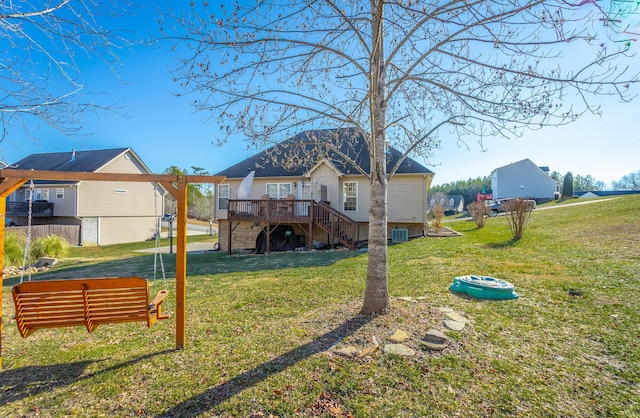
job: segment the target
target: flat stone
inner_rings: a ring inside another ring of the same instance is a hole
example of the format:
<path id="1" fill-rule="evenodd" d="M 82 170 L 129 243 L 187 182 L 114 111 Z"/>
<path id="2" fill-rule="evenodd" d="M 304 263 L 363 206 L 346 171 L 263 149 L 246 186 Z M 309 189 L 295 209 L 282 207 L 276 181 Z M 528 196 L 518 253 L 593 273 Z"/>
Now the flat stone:
<path id="1" fill-rule="evenodd" d="M 430 329 L 426 334 L 424 338 L 423 337 L 423 341 L 436 344 L 443 344 L 447 342 L 447 337 L 441 331 L 434 329 Z"/>
<path id="2" fill-rule="evenodd" d="M 443 313 L 451 313 L 455 311 L 451 308 L 447 307 L 441 307 L 437 309 Z"/>
<path id="3" fill-rule="evenodd" d="M 414 298 L 418 301 L 422 301 L 427 299 L 430 297 L 425 296 L 421 296 L 416 298 Z"/>
<path id="4" fill-rule="evenodd" d="M 426 348 L 427 349 L 435 351 L 441 351 L 445 349 L 446 347 L 446 343 L 435 343 L 422 340 L 424 341 L 421 341 L 422 346 Z"/>
<path id="5" fill-rule="evenodd" d="M 412 297 L 404 296 L 406 297 L 399 297 L 396 299 L 408 302 L 417 303 L 417 300 Z"/>
<path id="6" fill-rule="evenodd" d="M 402 344 L 386 344 L 384 347 L 384 354 L 393 354 L 403 356 L 413 356 L 417 353 L 412 349 Z"/>
<path id="7" fill-rule="evenodd" d="M 448 312 L 444 315 L 447 319 L 455 321 L 465 323 L 469 321 L 466 318 L 459 314 L 455 312 Z"/>
<path id="8" fill-rule="evenodd" d="M 347 346 L 333 351 L 335 354 L 347 357 L 353 357 L 357 355 L 358 351 L 357 347 L 351 346 Z"/>
<path id="9" fill-rule="evenodd" d="M 400 329 L 397 329 L 395 333 L 391 336 L 390 335 L 389 340 L 393 343 L 401 343 L 405 341 L 409 338 L 408 334 L 404 331 Z"/>
<path id="10" fill-rule="evenodd" d="M 447 328 L 455 331 L 459 331 L 465 328 L 465 323 L 448 319 L 447 320 L 446 318 L 443 322 Z"/>
<path id="11" fill-rule="evenodd" d="M 446 336 L 440 331 L 435 329 L 431 329 L 426 333 L 425 337 L 421 340 L 421 344 L 427 349 L 437 351 L 441 351 L 445 349 L 447 345 L 448 340 Z"/>
<path id="12" fill-rule="evenodd" d="M 361 358 L 371 354 L 377 350 L 379 346 L 377 345 L 373 345 L 371 346 L 365 347 L 364 349 L 360 350 L 357 354 L 357 356 Z"/>

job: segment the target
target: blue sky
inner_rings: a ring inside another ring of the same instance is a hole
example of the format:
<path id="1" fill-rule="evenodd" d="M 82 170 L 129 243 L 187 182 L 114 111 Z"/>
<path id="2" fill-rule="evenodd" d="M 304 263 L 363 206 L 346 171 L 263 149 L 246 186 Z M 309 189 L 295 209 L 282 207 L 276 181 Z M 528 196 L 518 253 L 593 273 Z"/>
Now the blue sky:
<path id="1" fill-rule="evenodd" d="M 91 91 L 99 92 L 98 100 L 103 103 L 117 103 L 123 114 L 102 113 L 98 116 L 88 115 L 80 136 L 70 137 L 45 127 L 32 130 L 38 142 L 17 131 L 12 131 L 0 145 L 0 159 L 10 162 L 14 162 L 32 153 L 37 153 L 122 147 L 132 147 L 153 172 L 159 173 L 171 165 L 191 170 L 193 166 L 215 173 L 250 156 L 251 152 L 242 141 L 230 142 L 220 149 L 212 144 L 218 128 L 214 122 L 208 123 L 206 114 L 195 113 L 189 102 L 189 97 L 176 97 L 181 88 L 174 83 L 168 70 L 173 66 L 176 58 L 166 47 L 154 48 L 139 45 L 121 55 L 120 79 L 104 66 L 96 64 L 85 65 L 83 75 Z M 442 146 L 429 161 L 417 159 L 436 173 L 434 185 L 474 177 L 489 175 L 493 169 L 526 158 L 541 166 L 549 166 L 551 171 L 592 176 L 607 183 L 640 169 L 640 137 L 636 120 L 640 114 L 640 101 L 622 104 L 611 98 L 602 98 L 603 116 L 587 115 L 569 126 L 527 132 L 518 140 L 489 139 L 484 142 L 484 152 L 476 142 L 468 143 L 469 149 L 457 145 L 456 139 L 445 130 L 441 131 Z M 146 28 L 156 25 L 151 18 L 138 20 Z M 631 63 L 639 68 L 640 58 L 636 57 Z M 632 46 L 640 51 L 640 42 Z"/>

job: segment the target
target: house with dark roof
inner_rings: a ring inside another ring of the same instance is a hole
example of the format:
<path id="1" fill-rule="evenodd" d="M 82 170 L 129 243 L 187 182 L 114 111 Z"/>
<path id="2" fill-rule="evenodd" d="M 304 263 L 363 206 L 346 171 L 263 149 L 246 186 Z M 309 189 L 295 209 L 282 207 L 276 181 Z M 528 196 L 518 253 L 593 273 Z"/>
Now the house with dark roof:
<path id="1" fill-rule="evenodd" d="M 32 186 L 30 181 L 9 196 L 7 202 L 7 215 L 17 225 L 27 225 L 30 205 L 32 225 L 74 225 L 79 228 L 78 241 L 71 245 L 105 245 L 118 243 L 142 241 L 151 238 L 156 230 L 157 211 L 162 211 L 164 189 L 160 186 L 150 183 L 87 181 L 57 181 L 35 180 Z M 130 147 L 110 149 L 33 154 L 13 164 L 15 168 L 30 170 L 78 172 L 151 174 L 149 169 Z"/>
<path id="2" fill-rule="evenodd" d="M 552 200 L 558 197 L 559 186 L 555 180 L 549 176 L 549 167 L 539 167 L 529 159 L 525 159 L 494 169 L 491 174 L 491 185 L 494 201 L 507 198 L 520 198 L 535 199 L 538 203 Z"/>
<path id="3" fill-rule="evenodd" d="M 328 129 L 303 132 L 216 174 L 227 178 L 217 186 L 215 216 L 219 222 L 220 248 L 232 251 L 255 248 L 258 252 L 282 249 L 333 247 L 340 244 L 351 248 L 368 239 L 368 221 L 370 201 L 370 159 L 364 135 L 355 129 Z M 426 223 L 427 195 L 434 173 L 411 158 L 402 159 L 399 151 L 389 147 L 386 154 L 388 172 L 395 171 L 388 184 L 387 200 L 389 237 L 395 236 L 394 230 L 402 230 L 405 237 L 423 236 Z"/>
<path id="4" fill-rule="evenodd" d="M 428 200 L 428 209 L 433 209 L 437 205 L 441 206 L 445 211 L 445 215 L 449 216 L 447 215 L 462 213 L 464 209 L 464 196 L 460 195 L 445 195 L 440 193 L 435 196 L 430 196 Z"/>

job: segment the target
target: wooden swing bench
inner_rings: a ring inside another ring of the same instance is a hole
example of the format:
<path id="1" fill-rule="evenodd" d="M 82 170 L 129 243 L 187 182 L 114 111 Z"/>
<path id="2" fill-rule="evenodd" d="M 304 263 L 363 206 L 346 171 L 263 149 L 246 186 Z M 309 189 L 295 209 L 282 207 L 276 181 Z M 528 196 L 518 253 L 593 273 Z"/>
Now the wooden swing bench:
<path id="1" fill-rule="evenodd" d="M 149 305 L 149 289 L 147 280 L 139 277 L 124 277 L 122 278 L 96 278 L 24 282 L 14 287 L 12 293 L 15 305 L 17 326 L 23 338 L 42 328 L 85 326 L 90 333 L 99 325 L 128 322 L 146 322 L 149 328 L 159 319 L 167 319 L 171 315 L 162 313 L 161 306 L 168 293 L 167 289 L 158 292 Z"/>

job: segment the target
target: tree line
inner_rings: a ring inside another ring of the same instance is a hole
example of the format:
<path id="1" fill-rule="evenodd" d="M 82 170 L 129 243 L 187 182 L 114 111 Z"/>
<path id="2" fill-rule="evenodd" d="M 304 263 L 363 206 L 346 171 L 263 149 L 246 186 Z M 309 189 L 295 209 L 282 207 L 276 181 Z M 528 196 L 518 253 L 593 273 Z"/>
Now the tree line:
<path id="1" fill-rule="evenodd" d="M 211 184 L 191 183 L 187 185 L 188 217 L 204 221 L 212 221 L 214 217 L 215 193 L 215 186 Z M 191 166 L 191 172 L 187 169 L 183 169 L 174 165 L 164 169 L 163 174 L 186 175 L 209 175 L 210 173 L 201 167 Z M 177 210 L 177 200 L 171 195 L 167 193 L 164 203 L 164 212 L 170 214 L 175 214 Z"/>

